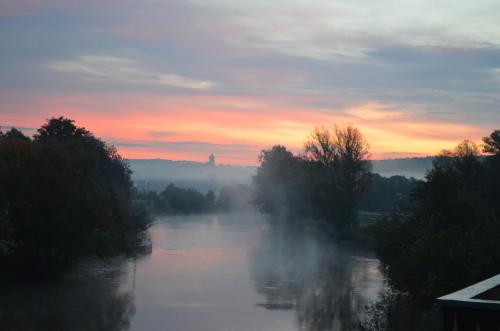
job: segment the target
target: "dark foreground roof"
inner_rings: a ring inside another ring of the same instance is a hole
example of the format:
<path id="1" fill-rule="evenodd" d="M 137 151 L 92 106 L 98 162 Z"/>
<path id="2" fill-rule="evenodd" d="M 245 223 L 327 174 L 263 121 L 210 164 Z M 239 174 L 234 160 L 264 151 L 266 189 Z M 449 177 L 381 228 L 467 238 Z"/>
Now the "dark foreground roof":
<path id="1" fill-rule="evenodd" d="M 451 307 L 464 308 L 488 310 L 500 310 L 500 274 L 453 293 L 438 298 L 436 302 L 439 307 Z"/>

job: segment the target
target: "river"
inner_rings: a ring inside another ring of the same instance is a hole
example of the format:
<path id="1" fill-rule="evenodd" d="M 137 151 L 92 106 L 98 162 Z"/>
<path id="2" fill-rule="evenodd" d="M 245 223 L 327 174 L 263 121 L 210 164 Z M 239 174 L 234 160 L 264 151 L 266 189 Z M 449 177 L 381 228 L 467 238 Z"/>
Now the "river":
<path id="1" fill-rule="evenodd" d="M 57 282 L 50 284 L 5 284 L 0 301 L 0 330 L 118 330 L 155 331 L 159 330 L 182 331 L 237 331 L 354 330 L 358 319 L 362 317 L 366 305 L 373 302 L 384 285 L 378 261 L 370 252 L 334 245 L 311 231 L 297 231 L 269 225 L 260 214 L 226 214 L 166 217 L 159 217 L 150 230 L 153 246 L 152 253 L 135 259 L 118 258 L 104 263 L 95 261 L 84 263 Z"/>

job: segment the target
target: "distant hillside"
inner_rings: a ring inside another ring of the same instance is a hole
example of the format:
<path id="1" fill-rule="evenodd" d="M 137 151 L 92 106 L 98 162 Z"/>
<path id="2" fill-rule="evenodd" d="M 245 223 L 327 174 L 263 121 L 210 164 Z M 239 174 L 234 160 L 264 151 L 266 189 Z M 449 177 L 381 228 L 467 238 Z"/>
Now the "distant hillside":
<path id="1" fill-rule="evenodd" d="M 216 194 L 224 186 L 242 184 L 246 185 L 251 184 L 252 177 L 256 171 L 256 167 L 247 166 L 225 165 L 218 165 L 212 166 L 205 163 L 186 161 L 177 161 L 158 159 L 130 159 L 129 163 L 133 172 L 132 178 L 138 187 L 159 190 L 171 183 L 184 188 L 193 188 L 205 192 L 212 189 Z M 395 175 L 402 175 L 408 177 L 413 177 L 419 179 L 423 179 L 425 175 L 432 165 L 433 157 L 426 157 L 422 158 L 410 158 L 379 160 L 373 161 L 373 171 L 385 177 L 389 177 Z"/>
<path id="2" fill-rule="evenodd" d="M 129 163 L 133 172 L 132 178 L 139 188 L 145 188 L 157 190 L 162 189 L 171 182 L 180 187 L 193 188 L 205 192 L 212 190 L 217 193 L 223 186 L 241 184 L 250 184 L 252 177 L 256 171 L 256 167 L 252 167 L 228 165 L 217 165 L 213 166 L 206 163 L 187 161 L 176 161 L 157 159 L 130 159 Z"/>
<path id="3" fill-rule="evenodd" d="M 418 179 L 423 179 L 427 173 L 432 167 L 432 163 L 435 157 L 415 157 L 413 158 L 387 159 L 383 160 L 376 160 L 372 161 L 373 168 L 373 172 L 377 173 L 385 177 L 388 177 L 396 175 L 401 175 L 409 178 L 412 177 Z"/>

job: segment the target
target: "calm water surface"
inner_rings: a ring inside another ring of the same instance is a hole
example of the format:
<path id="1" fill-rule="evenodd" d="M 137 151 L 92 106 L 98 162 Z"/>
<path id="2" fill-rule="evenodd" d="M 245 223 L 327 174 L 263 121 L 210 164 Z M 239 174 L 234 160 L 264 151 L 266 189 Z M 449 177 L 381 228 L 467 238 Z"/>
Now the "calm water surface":
<path id="1" fill-rule="evenodd" d="M 314 234 L 269 227 L 262 217 L 256 214 L 231 214 L 175 217 L 160 217 L 150 231 L 153 242 L 152 254 L 134 260 L 116 259 L 105 264 L 94 262 L 86 263 L 55 284 L 22 286 L 7 283 L 0 299 L 0 330 L 112 330 L 233 331 L 353 330 L 366 305 L 374 301 L 383 284 L 378 261 L 370 253 L 337 247 Z"/>

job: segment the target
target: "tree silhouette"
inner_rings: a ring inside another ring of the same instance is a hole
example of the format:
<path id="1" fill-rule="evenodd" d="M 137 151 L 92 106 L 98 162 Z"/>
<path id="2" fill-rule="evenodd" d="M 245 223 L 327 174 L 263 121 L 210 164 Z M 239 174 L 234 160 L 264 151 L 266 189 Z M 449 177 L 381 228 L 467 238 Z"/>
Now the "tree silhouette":
<path id="1" fill-rule="evenodd" d="M 338 142 L 335 138 L 334 134 L 328 129 L 324 127 L 316 127 L 310 134 L 309 140 L 304 144 L 304 148 L 306 153 L 306 157 L 310 160 L 317 162 L 327 167 L 333 165 L 338 161 L 339 157 L 339 149 Z"/>
<path id="2" fill-rule="evenodd" d="M 53 140 L 62 141 L 72 138 L 93 138 L 93 135 L 89 131 L 82 127 L 78 127 L 74 124 L 74 120 L 62 117 L 57 118 L 52 118 L 38 130 L 34 137 L 36 141 L 41 142 L 49 140 Z"/>
<path id="3" fill-rule="evenodd" d="M 30 141 L 30 138 L 26 136 L 20 131 L 15 128 L 11 128 L 10 130 L 5 133 L 2 133 L 2 131 L 0 131 L 0 140 L 13 140 Z"/>
<path id="4" fill-rule="evenodd" d="M 485 137 L 483 139 L 484 145 L 484 149 L 483 149 L 485 153 L 494 154 L 500 154 L 500 130 L 495 130 L 489 135 L 491 136 Z"/>
<path id="5" fill-rule="evenodd" d="M 75 126 L 72 120 L 61 117 L 51 119 L 39 129 L 32 141 L 13 129 L 3 135 L 0 144 L 0 261 L 14 270 L 23 271 L 25 275 L 38 276 L 53 276 L 65 270 L 83 257 L 94 256 L 107 256 L 115 254 L 132 252 L 136 239 L 136 233 L 147 227 L 147 220 L 134 211 L 131 195 L 130 169 L 115 149 L 94 136 L 86 129 Z"/>
<path id="6" fill-rule="evenodd" d="M 316 162 L 324 168 L 322 172 L 325 174 L 325 181 L 328 186 L 327 191 L 327 196 L 333 206 L 328 213 L 335 221 L 340 228 L 345 230 L 353 227 L 356 222 L 356 208 L 359 200 L 368 187 L 370 166 L 369 159 L 368 143 L 357 128 L 352 126 L 340 127 L 335 126 L 332 130 L 318 126 L 311 134 L 309 139 L 305 144 L 305 155 L 308 160 Z M 329 204 L 325 201 L 323 205 Z"/>
<path id="7" fill-rule="evenodd" d="M 419 183 L 412 193 L 412 201 L 406 208 L 384 217 L 377 226 L 377 252 L 384 265 L 388 281 L 392 288 L 399 295 L 407 296 L 407 301 L 413 305 L 413 319 L 418 317 L 418 309 L 428 309 L 436 297 L 455 291 L 497 274 L 500 261 L 500 249 L 498 242 L 500 235 L 500 208 L 498 204 L 500 197 L 500 178 L 499 153 L 482 159 L 478 146 L 471 141 L 465 140 L 452 151 L 444 151 L 437 156 L 425 182 Z M 484 149 L 494 153 L 496 131 L 486 138 L 490 147 Z M 413 327 L 408 330 L 419 330 L 418 324 L 407 322 Z"/>

